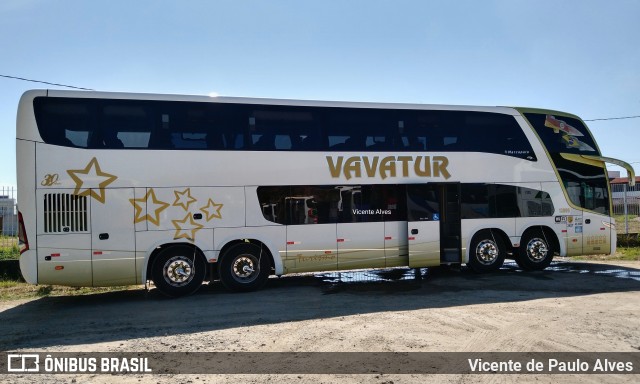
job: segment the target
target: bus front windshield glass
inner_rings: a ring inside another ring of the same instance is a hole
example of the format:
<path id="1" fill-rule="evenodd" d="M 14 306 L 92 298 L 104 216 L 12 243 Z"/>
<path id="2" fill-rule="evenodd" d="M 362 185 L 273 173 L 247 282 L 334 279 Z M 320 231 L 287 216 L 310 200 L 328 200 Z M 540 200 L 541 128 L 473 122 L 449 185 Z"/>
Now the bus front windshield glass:
<path id="1" fill-rule="evenodd" d="M 608 184 L 605 166 L 596 166 L 571 160 L 561 154 L 600 156 L 600 154 L 593 138 L 582 122 L 578 119 L 551 114 L 531 113 L 524 113 L 547 149 L 556 168 L 569 198 L 574 205 L 601 214 L 609 215 L 610 211 Z"/>

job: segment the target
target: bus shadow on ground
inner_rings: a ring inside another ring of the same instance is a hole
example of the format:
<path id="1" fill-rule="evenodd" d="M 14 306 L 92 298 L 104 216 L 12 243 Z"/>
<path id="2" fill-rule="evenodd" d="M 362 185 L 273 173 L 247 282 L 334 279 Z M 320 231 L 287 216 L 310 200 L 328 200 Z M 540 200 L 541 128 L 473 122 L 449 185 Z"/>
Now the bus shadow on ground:
<path id="1" fill-rule="evenodd" d="M 33 300 L 1 312 L 0 319 L 3 329 L 0 339 L 0 350 L 10 350 L 86 344 L 168 335 L 212 331 L 237 327 L 318 319 L 369 313 L 451 307 L 491 303 L 514 302 L 546 298 L 560 298 L 604 293 L 640 291 L 640 269 L 621 267 L 604 264 L 554 261 L 545 271 L 524 272 L 514 263 L 507 262 L 499 272 L 478 275 L 465 268 L 446 268 L 412 269 L 406 268 L 309 274 L 271 278 L 263 290 L 241 294 L 228 292 L 218 282 L 203 286 L 196 294 L 178 299 L 167 299 L 154 289 L 121 291 L 81 296 L 47 297 Z"/>

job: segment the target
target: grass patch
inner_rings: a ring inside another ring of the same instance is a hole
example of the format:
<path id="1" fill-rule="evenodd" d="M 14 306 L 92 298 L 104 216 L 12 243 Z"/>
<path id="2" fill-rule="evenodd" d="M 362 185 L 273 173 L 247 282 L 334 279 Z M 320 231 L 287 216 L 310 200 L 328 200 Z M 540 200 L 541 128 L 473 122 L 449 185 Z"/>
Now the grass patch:
<path id="1" fill-rule="evenodd" d="M 6 247 L 0 247 L 0 260 L 5 260 L 18 259 L 19 257 L 19 249 L 17 245 L 12 245 L 14 246 Z"/>
<path id="2" fill-rule="evenodd" d="M 618 248 L 616 255 L 620 254 L 621 256 L 621 260 L 640 260 L 640 247 L 632 247 L 628 248 Z"/>
<path id="3" fill-rule="evenodd" d="M 575 256 L 569 257 L 573 260 L 584 260 L 599 261 L 597 260 L 606 261 L 640 261 L 640 247 L 634 246 L 630 247 L 626 247 L 620 244 L 619 243 L 615 255 L 597 255 L 579 256 Z"/>
<path id="4" fill-rule="evenodd" d="M 17 259 L 19 258 L 19 250 L 17 237 L 0 236 L 0 260 Z"/>

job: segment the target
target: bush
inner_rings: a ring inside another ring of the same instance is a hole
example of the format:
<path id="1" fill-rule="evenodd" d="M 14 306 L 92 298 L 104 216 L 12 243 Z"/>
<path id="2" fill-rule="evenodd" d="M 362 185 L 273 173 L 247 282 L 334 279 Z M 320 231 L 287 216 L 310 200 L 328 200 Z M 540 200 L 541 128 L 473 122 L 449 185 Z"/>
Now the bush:
<path id="1" fill-rule="evenodd" d="M 0 260 L 18 259 L 19 257 L 19 248 L 16 244 L 12 246 L 6 247 L 0 247 Z"/>
<path id="2" fill-rule="evenodd" d="M 618 234 L 617 239 L 617 246 L 620 247 L 640 247 L 640 239 L 639 234 L 631 234 L 627 235 L 623 234 Z"/>

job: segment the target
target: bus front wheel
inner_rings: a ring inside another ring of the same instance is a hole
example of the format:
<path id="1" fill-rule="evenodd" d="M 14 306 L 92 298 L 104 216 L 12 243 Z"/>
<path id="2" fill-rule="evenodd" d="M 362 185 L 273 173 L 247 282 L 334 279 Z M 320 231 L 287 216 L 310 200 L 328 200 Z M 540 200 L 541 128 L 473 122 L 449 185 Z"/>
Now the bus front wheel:
<path id="1" fill-rule="evenodd" d="M 472 239 L 469 257 L 469 261 L 468 266 L 475 272 L 479 273 L 494 272 L 501 268 L 505 259 L 506 253 L 506 248 L 501 235 L 490 230 L 481 230 Z"/>
<path id="2" fill-rule="evenodd" d="M 518 266 L 524 270 L 542 270 L 548 267 L 553 259 L 554 251 L 552 244 L 548 240 L 547 235 L 541 230 L 530 230 L 522 237 L 516 260 Z"/>
<path id="3" fill-rule="evenodd" d="M 224 286 L 231 291 L 244 292 L 256 290 L 262 287 L 266 282 L 270 273 L 270 262 L 268 254 L 260 247 L 254 244 L 246 243 L 241 243 L 233 246 L 226 251 L 219 262 L 219 277 Z"/>
<path id="4" fill-rule="evenodd" d="M 203 283 L 206 273 L 206 264 L 203 258 L 195 248 L 182 245 L 174 245 L 161 250 L 153 262 L 151 272 L 152 280 L 160 292 L 170 297 L 176 297 L 190 294 L 196 291 Z"/>

